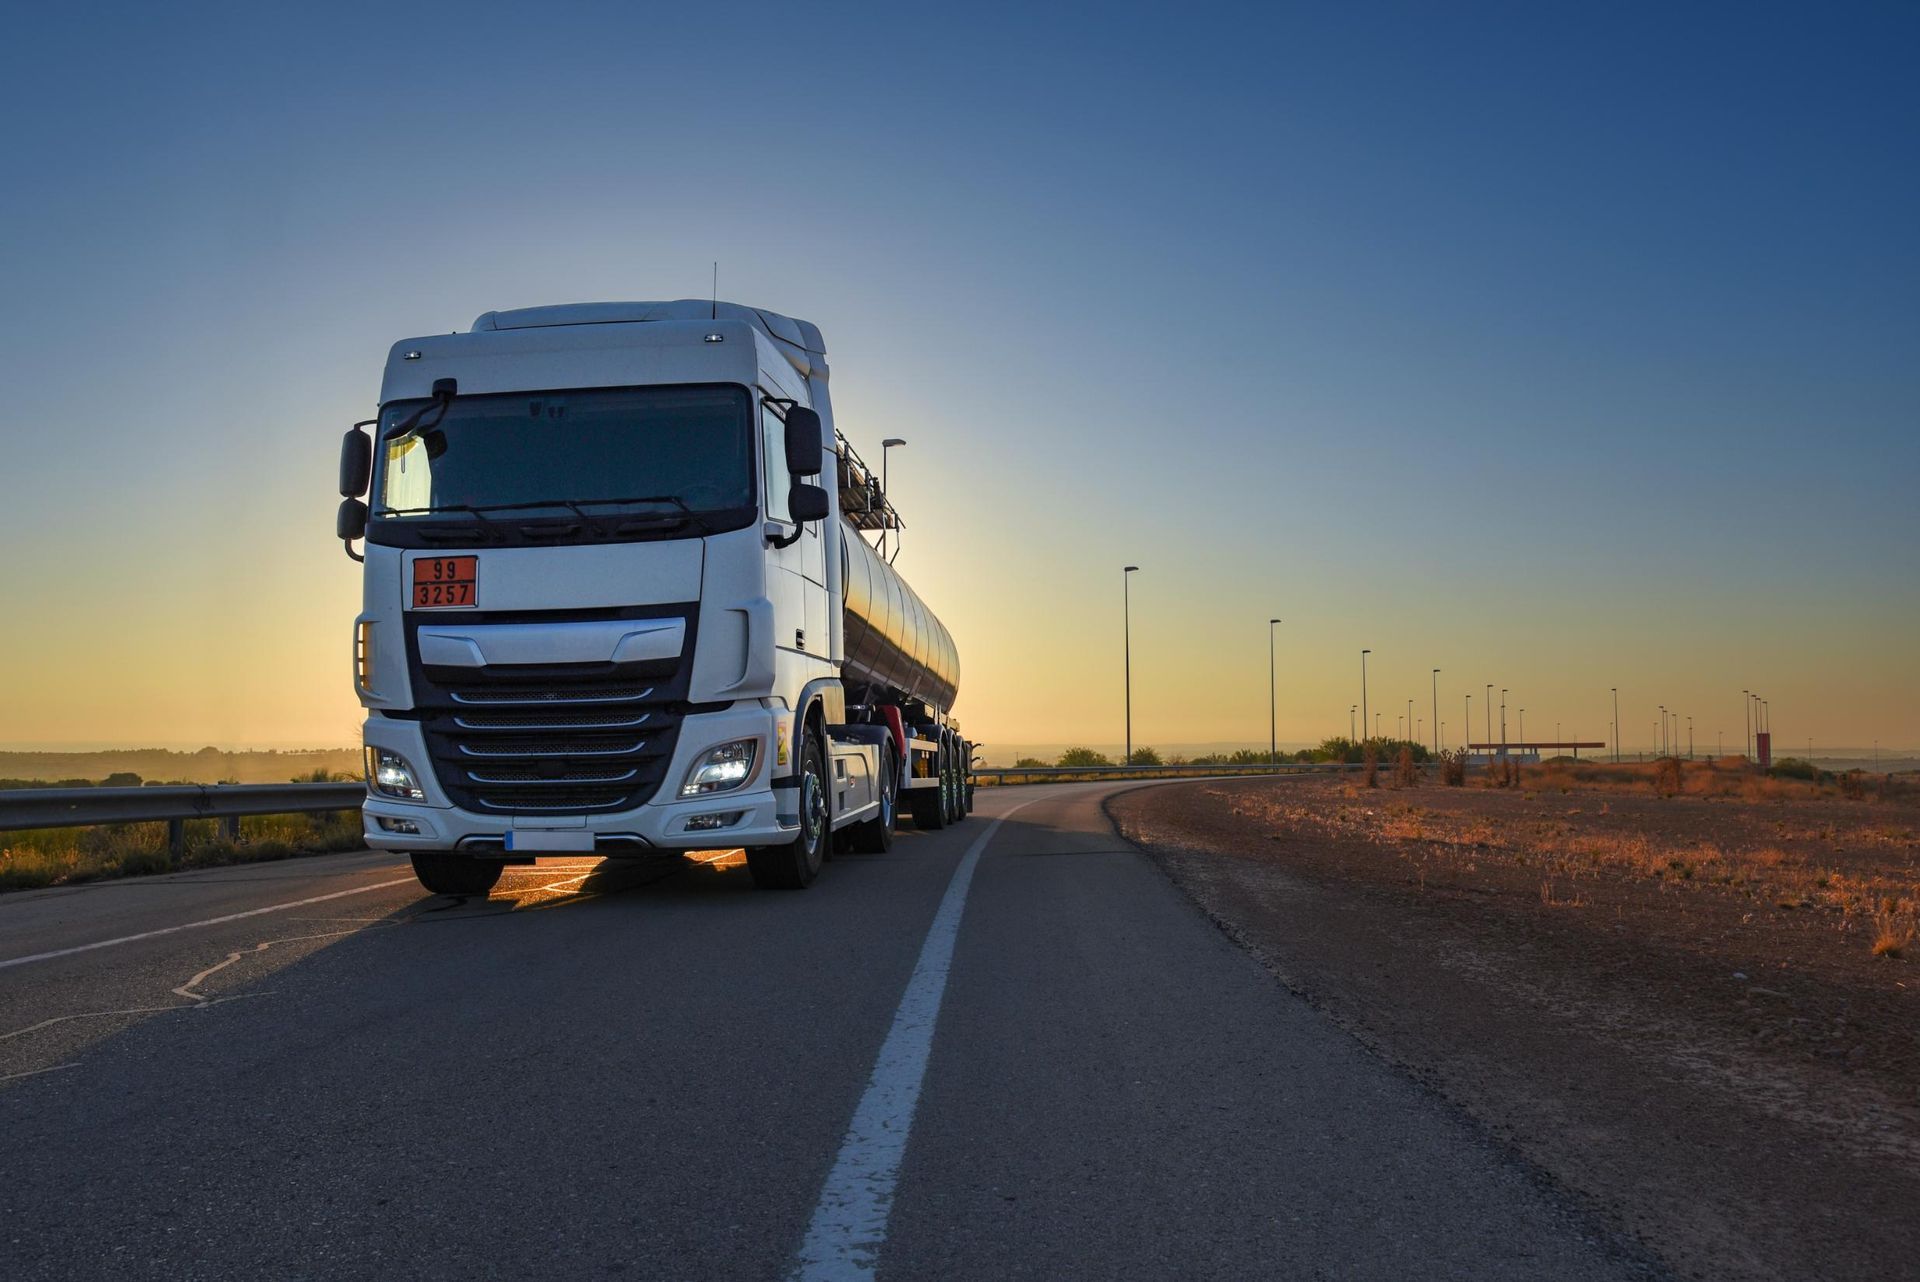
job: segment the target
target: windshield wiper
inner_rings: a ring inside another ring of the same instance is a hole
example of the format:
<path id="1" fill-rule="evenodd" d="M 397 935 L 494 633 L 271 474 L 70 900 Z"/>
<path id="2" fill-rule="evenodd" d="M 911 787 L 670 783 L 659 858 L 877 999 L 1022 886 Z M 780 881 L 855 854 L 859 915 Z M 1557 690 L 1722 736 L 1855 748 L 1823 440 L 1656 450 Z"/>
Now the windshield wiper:
<path id="1" fill-rule="evenodd" d="M 402 509 L 385 509 L 383 516 L 424 516 L 448 513 L 472 514 L 484 524 L 494 524 L 485 514 L 560 507 L 570 510 L 582 521 L 619 520 L 622 529 L 648 529 L 671 528 L 690 522 L 703 533 L 709 529 L 704 519 L 677 496 L 659 495 L 628 498 L 574 500 L 556 499 L 517 503 L 480 505 L 454 504 Z M 671 504 L 678 512 L 625 515 L 614 513 L 596 515 L 585 511 L 589 506 L 653 503 Z"/>

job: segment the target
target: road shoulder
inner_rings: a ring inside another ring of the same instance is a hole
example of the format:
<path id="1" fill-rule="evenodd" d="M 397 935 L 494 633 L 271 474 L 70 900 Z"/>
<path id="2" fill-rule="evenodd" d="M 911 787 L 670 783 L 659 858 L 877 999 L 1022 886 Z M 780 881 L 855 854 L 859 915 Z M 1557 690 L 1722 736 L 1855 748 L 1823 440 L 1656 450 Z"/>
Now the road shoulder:
<path id="1" fill-rule="evenodd" d="M 1580 950 L 1516 927 L 1505 905 L 1437 894 L 1366 849 L 1312 848 L 1249 823 L 1228 804 L 1233 793 L 1285 785 L 1262 782 L 1158 787 L 1119 794 L 1106 807 L 1114 821 L 1225 934 L 1359 1040 L 1466 1112 L 1522 1159 L 1685 1273 L 1737 1277 L 1882 1277 L 1898 1274 L 1914 1258 L 1916 1190 L 1912 1112 L 1859 1082 L 1808 1077 L 1688 1019 L 1684 1010 L 1648 1008 L 1613 950 Z"/>

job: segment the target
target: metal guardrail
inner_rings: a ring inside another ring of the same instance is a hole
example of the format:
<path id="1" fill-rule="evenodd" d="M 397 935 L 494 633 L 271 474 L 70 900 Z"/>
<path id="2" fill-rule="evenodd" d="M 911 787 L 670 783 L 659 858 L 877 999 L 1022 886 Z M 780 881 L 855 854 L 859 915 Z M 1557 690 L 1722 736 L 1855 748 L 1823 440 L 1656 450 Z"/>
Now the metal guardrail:
<path id="1" fill-rule="evenodd" d="M 184 851 L 184 823 L 190 819 L 219 818 L 229 839 L 237 837 L 240 817 L 271 814 L 309 814 L 357 809 L 367 794 L 363 782 L 244 785 L 201 785 L 94 788 L 31 789 L 0 791 L 0 831 L 91 826 L 118 823 L 166 821 L 169 826 L 169 848 L 177 855 Z"/>

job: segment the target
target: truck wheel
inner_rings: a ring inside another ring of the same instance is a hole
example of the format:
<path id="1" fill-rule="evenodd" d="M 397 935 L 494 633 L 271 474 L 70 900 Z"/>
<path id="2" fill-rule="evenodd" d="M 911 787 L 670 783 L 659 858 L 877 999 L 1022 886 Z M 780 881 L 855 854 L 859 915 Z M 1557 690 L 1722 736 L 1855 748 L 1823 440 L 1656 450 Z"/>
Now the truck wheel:
<path id="1" fill-rule="evenodd" d="M 882 752 L 882 771 L 880 789 L 880 808 L 875 817 L 849 829 L 851 849 L 865 853 L 884 853 L 891 848 L 897 817 L 898 772 L 894 762 L 892 748 L 888 747 Z"/>
<path id="2" fill-rule="evenodd" d="M 421 852 L 410 855 L 413 869 L 421 885 L 430 893 L 464 897 L 484 897 L 501 877 L 504 865 L 501 861 L 480 859 L 455 853 L 437 852 Z"/>
<path id="3" fill-rule="evenodd" d="M 948 785 L 946 789 L 946 794 L 949 811 L 949 823 L 957 825 L 965 819 L 967 813 L 963 793 L 964 786 L 962 770 L 957 750 L 949 753 L 949 766 L 947 774 Z"/>
<path id="4" fill-rule="evenodd" d="M 797 889 L 810 885 L 820 871 L 830 836 L 830 826 L 823 753 L 817 737 L 809 731 L 802 736 L 798 793 L 800 831 L 793 841 L 777 846 L 747 849 L 748 868 L 756 885 L 762 888 Z"/>
<path id="5" fill-rule="evenodd" d="M 945 827 L 947 819 L 947 804 L 946 800 L 947 776 L 944 747 L 941 747 L 936 760 L 937 787 L 915 789 L 910 796 L 911 813 L 916 827 L 925 830 L 937 830 Z"/>

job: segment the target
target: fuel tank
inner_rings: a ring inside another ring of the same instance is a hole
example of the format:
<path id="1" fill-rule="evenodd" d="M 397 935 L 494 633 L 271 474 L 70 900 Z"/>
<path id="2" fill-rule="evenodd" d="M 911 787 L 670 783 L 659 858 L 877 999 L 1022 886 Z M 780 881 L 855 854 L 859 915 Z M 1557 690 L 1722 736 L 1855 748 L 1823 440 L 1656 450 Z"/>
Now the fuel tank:
<path id="1" fill-rule="evenodd" d="M 957 652 L 949 632 L 892 567 L 850 526 L 843 526 L 841 539 L 845 609 L 844 625 L 845 659 L 842 680 L 852 694 L 866 686 L 870 697 L 895 702 L 917 699 L 942 712 L 952 709 L 957 694 L 960 667 Z"/>

